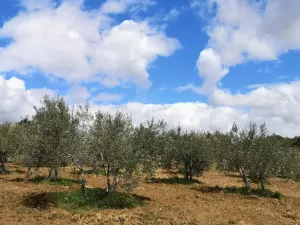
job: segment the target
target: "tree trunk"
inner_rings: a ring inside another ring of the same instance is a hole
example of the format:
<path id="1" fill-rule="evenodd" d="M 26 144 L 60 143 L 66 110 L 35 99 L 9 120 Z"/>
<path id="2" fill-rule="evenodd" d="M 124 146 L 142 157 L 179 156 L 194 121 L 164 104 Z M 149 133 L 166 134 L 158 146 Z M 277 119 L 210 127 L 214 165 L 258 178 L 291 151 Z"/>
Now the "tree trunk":
<path id="1" fill-rule="evenodd" d="M 110 167 L 109 164 L 106 171 L 107 183 L 107 193 L 110 195 L 112 192 L 112 187 L 110 181 Z"/>
<path id="2" fill-rule="evenodd" d="M 85 200 L 86 197 L 86 181 L 84 172 L 82 168 L 80 169 L 81 177 L 81 182 L 82 196 Z"/>
<path id="3" fill-rule="evenodd" d="M 247 188 L 251 189 L 251 185 L 247 179 L 246 173 L 244 168 L 243 167 L 239 167 L 239 172 L 246 187 L 249 187 Z"/>
<path id="4" fill-rule="evenodd" d="M 189 180 L 192 181 L 193 177 L 192 170 L 192 166 L 190 164 L 189 169 Z"/>
<path id="5" fill-rule="evenodd" d="M 49 168 L 48 173 L 48 179 L 51 179 L 52 177 L 52 168 Z"/>
<path id="6" fill-rule="evenodd" d="M 188 168 L 188 164 L 185 164 L 185 179 L 189 179 L 189 173 Z"/>
<path id="7" fill-rule="evenodd" d="M 27 173 L 27 177 L 28 177 L 32 176 L 33 172 L 33 168 L 32 167 L 28 167 Z"/>
<path id="8" fill-rule="evenodd" d="M 97 161 L 94 161 L 93 164 L 93 169 L 92 169 L 94 173 L 96 173 L 98 169 Z"/>
<path id="9" fill-rule="evenodd" d="M 3 174 L 7 173 L 7 171 L 5 163 L 5 158 L 3 157 L 1 157 L 1 169 Z"/>
<path id="10" fill-rule="evenodd" d="M 58 176 L 58 170 L 59 169 L 55 168 L 54 173 L 54 179 L 57 180 Z"/>
<path id="11" fill-rule="evenodd" d="M 261 187 L 262 190 L 265 190 L 264 181 L 263 177 L 261 176 L 259 176 L 259 180 Z"/>
<path id="12" fill-rule="evenodd" d="M 112 188 L 112 192 L 115 192 L 117 188 L 118 179 L 117 181 L 118 177 L 118 172 L 115 172 L 117 173 L 113 175 L 113 181 Z"/>

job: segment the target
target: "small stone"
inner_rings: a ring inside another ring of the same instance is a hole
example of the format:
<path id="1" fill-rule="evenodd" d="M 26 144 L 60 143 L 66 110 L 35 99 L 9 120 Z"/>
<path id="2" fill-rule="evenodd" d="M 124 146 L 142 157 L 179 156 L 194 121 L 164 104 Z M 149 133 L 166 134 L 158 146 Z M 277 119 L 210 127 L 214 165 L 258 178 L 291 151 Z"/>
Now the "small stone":
<path id="1" fill-rule="evenodd" d="M 122 224 L 123 223 L 127 220 L 126 219 L 125 215 L 121 215 L 120 217 L 119 215 L 119 220 Z"/>
<path id="2" fill-rule="evenodd" d="M 96 216 L 98 221 L 101 221 L 102 219 L 103 218 L 101 213 L 97 213 Z"/>

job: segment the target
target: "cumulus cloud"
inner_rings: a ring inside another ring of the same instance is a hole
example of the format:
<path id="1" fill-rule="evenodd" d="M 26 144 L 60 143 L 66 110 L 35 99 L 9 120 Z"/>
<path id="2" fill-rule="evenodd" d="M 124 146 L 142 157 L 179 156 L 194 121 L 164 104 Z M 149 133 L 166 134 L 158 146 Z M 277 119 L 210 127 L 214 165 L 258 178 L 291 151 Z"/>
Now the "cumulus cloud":
<path id="1" fill-rule="evenodd" d="M 28 115 L 32 115 L 34 112 L 33 106 L 35 105 L 38 106 L 44 95 L 55 96 L 54 92 L 50 90 L 45 88 L 37 89 L 26 89 L 24 81 L 15 77 L 6 80 L 3 76 L 0 76 L 0 122 L 7 121 L 14 121 L 18 120 L 22 117 L 24 117 Z"/>
<path id="2" fill-rule="evenodd" d="M 287 3 L 281 0 L 252 1 L 244 0 L 208 0 L 208 7 L 213 9 L 212 5 L 216 5 L 215 15 L 206 30 L 209 37 L 208 47 L 201 52 L 197 64 L 200 76 L 204 78 L 204 87 L 214 85 L 228 73 L 228 68 L 247 61 L 254 60 L 266 61 L 269 60 L 276 60 L 280 55 L 292 50 L 300 50 L 300 17 L 298 10 L 300 7 L 300 1 L 296 0 L 291 0 Z M 193 0 L 190 5 L 198 10 L 203 9 L 203 2 L 197 0 Z M 215 61 L 211 61 L 213 55 Z M 207 92 L 211 91 L 210 87 Z M 210 67 L 210 70 L 205 69 Z"/>
<path id="3" fill-rule="evenodd" d="M 204 91 L 208 92 L 212 91 L 215 87 L 215 84 L 225 76 L 229 71 L 229 69 L 224 67 L 222 64 L 221 59 L 217 53 L 213 50 L 213 49 L 209 48 L 202 51 L 201 52 L 199 58 L 197 62 L 197 67 L 199 71 L 200 76 L 203 78 L 203 82 L 202 87 Z"/>
<path id="4" fill-rule="evenodd" d="M 167 122 L 170 128 L 181 124 L 186 130 L 199 129 L 207 131 L 217 131 L 225 132 L 229 130 L 233 122 L 244 128 L 250 121 L 258 123 L 266 122 L 269 129 L 270 133 L 276 133 L 285 136 L 294 136 L 299 135 L 298 127 L 300 126 L 300 80 L 287 84 L 268 85 L 263 87 L 259 87 L 246 94 L 234 94 L 221 90 L 215 90 L 210 100 L 211 105 L 199 102 L 181 102 L 170 104 L 146 104 L 138 102 L 131 102 L 119 105 L 98 105 L 94 103 L 95 99 L 90 102 L 92 112 L 100 111 L 114 113 L 119 110 L 131 115 L 134 123 L 136 125 L 152 118 L 163 119 Z M 55 97 L 56 93 L 47 89 L 26 89 L 24 81 L 18 78 L 14 77 L 7 79 L 0 77 L 0 122 L 6 120 L 15 121 L 27 115 L 31 116 L 34 112 L 33 105 L 39 106 L 40 101 L 45 94 Z M 69 90 L 65 97 L 69 104 L 84 104 L 89 97 L 87 90 L 83 87 L 74 87 Z M 114 94 L 103 93 L 95 97 L 99 100 L 108 101 L 117 101 L 123 97 Z"/>
<path id="5" fill-rule="evenodd" d="M 164 119 L 168 123 L 169 129 L 180 124 L 187 130 L 196 129 L 207 130 L 212 131 L 216 130 L 227 131 L 232 127 L 232 121 L 238 121 L 244 125 L 247 121 L 247 115 L 241 110 L 236 110 L 232 108 L 222 107 L 214 108 L 204 103 L 196 102 L 191 102 L 168 104 L 145 104 L 137 102 L 133 102 L 120 105 L 92 105 L 92 111 L 100 110 L 106 112 L 114 113 L 121 110 L 123 112 L 131 115 L 134 123 L 136 125 L 147 120 L 151 120 L 153 117 L 157 119 Z"/>
<path id="6" fill-rule="evenodd" d="M 282 83 L 270 85 L 259 85 L 250 92 L 245 94 L 232 94 L 228 91 L 218 90 L 214 91 L 210 97 L 210 101 L 212 105 L 217 107 L 224 106 L 243 109 L 248 112 L 250 116 L 249 119 L 256 121 L 266 121 L 273 131 L 274 132 L 286 135 L 290 134 L 299 135 L 296 127 L 300 125 L 300 81 L 295 81 L 290 83 Z"/>
<path id="7" fill-rule="evenodd" d="M 59 6 L 54 6 L 51 0 L 46 1 L 22 0 L 26 10 L 21 12 L 15 17 L 5 22 L 0 31 L 0 38 L 9 38 L 13 41 L 7 46 L 0 48 L 0 71 L 5 72 L 14 71 L 25 74 L 33 70 L 38 70 L 46 74 L 64 79 L 70 82 L 97 80 L 104 85 L 112 87 L 124 83 L 131 82 L 144 87 L 150 86 L 149 75 L 147 70 L 150 64 L 160 56 L 166 57 L 172 54 L 180 45 L 176 39 L 167 37 L 163 31 L 144 21 L 138 21 L 126 20 L 119 24 L 111 23 L 112 18 L 108 14 L 123 13 L 132 7 L 149 5 L 151 1 L 123 0 L 109 0 L 103 4 L 99 10 L 85 10 L 82 6 L 83 1 L 63 1 Z"/>
<path id="8" fill-rule="evenodd" d="M 210 98 L 210 104 L 198 102 L 192 102 L 168 104 L 155 104 L 129 103 L 121 105 L 93 106 L 93 110 L 99 109 L 108 112 L 115 112 L 118 110 L 131 114 L 135 125 L 152 117 L 164 119 L 171 127 L 176 126 L 179 122 L 185 129 L 201 129 L 211 131 L 218 130 L 223 132 L 229 130 L 234 121 L 242 128 L 251 122 L 261 123 L 266 122 L 269 132 L 291 137 L 299 135 L 298 127 L 300 126 L 300 81 L 296 81 L 288 84 L 281 83 L 272 85 L 267 85 L 258 87 L 246 94 L 232 94 L 229 92 L 218 89 L 214 91 Z"/>

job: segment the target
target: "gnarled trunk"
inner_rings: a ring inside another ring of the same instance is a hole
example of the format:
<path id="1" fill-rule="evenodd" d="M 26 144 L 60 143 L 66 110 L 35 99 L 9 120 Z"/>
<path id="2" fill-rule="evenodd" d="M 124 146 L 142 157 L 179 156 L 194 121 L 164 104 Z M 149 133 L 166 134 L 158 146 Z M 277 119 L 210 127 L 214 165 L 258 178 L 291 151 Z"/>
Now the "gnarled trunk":
<path id="1" fill-rule="evenodd" d="M 192 167 L 193 166 L 189 165 L 189 180 L 193 181 L 192 180 L 193 178 L 193 174 Z"/>
<path id="2" fill-rule="evenodd" d="M 240 166 L 238 167 L 237 168 L 239 173 L 245 185 L 245 186 L 249 188 L 249 190 L 251 189 L 251 185 L 248 180 L 246 175 L 246 171 L 245 171 L 244 167 Z"/>
<path id="3" fill-rule="evenodd" d="M 56 168 L 49 168 L 48 173 L 48 179 L 53 179 L 57 180 L 58 176 L 58 169 Z M 54 170 L 54 175 L 53 173 Z"/>
<path id="4" fill-rule="evenodd" d="M 1 169 L 2 173 L 7 173 L 6 164 L 6 162 L 5 157 L 1 157 Z"/>
<path id="5" fill-rule="evenodd" d="M 112 194 L 113 191 L 112 188 L 110 177 L 110 164 L 109 166 L 108 164 L 107 169 L 105 169 L 107 181 L 107 189 L 106 191 L 109 195 Z"/>
<path id="6" fill-rule="evenodd" d="M 264 180 L 264 175 L 260 174 L 258 178 L 259 178 L 259 180 L 261 187 L 262 190 L 265 190 L 265 185 L 264 184 L 265 178 Z"/>
<path id="7" fill-rule="evenodd" d="M 48 173 L 48 179 L 51 179 L 52 177 L 52 168 L 49 168 Z"/>
<path id="8" fill-rule="evenodd" d="M 28 169 L 27 172 L 26 176 L 29 177 L 31 177 L 33 173 L 33 168 L 31 167 L 26 168 Z"/>
<path id="9" fill-rule="evenodd" d="M 189 179 L 189 174 L 188 165 L 186 162 L 185 167 L 185 179 Z"/>
<path id="10" fill-rule="evenodd" d="M 81 177 L 81 182 L 82 196 L 84 198 L 86 198 L 86 181 L 84 172 L 82 168 L 80 169 Z"/>
<path id="11" fill-rule="evenodd" d="M 58 176 L 58 170 L 59 169 L 55 168 L 54 173 L 54 179 L 57 180 Z"/>

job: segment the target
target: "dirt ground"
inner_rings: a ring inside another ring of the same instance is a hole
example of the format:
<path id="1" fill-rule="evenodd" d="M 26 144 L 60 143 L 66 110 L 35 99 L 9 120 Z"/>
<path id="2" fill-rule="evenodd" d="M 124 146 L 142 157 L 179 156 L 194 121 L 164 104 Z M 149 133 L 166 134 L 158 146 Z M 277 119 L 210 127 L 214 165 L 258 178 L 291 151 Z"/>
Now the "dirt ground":
<path id="1" fill-rule="evenodd" d="M 134 193 L 150 198 L 150 200 L 145 206 L 132 209 L 114 210 L 92 211 L 79 214 L 75 214 L 59 209 L 52 207 L 47 210 L 40 210 L 26 207 L 23 203 L 23 198 L 32 193 L 37 193 L 67 190 L 80 187 L 79 185 L 67 186 L 50 186 L 46 184 L 36 184 L 29 182 L 25 179 L 25 169 L 16 166 L 10 165 L 10 170 L 20 170 L 19 173 L 13 173 L 6 175 L 0 175 L 0 224 L 6 225 L 15 224 L 29 225 L 42 224 L 152 224 L 156 224 L 223 225 L 232 224 L 249 225 L 300 225 L 300 183 L 289 180 L 276 178 L 270 180 L 269 189 L 273 191 L 279 191 L 285 196 L 284 200 L 247 196 L 232 194 L 205 192 L 199 191 L 206 187 L 212 187 L 217 185 L 221 187 L 232 186 L 242 186 L 240 179 L 232 174 L 224 174 L 216 172 L 207 172 L 200 179 L 200 184 L 185 185 L 179 184 L 149 183 L 142 181 Z M 105 180 L 103 176 L 87 175 L 88 187 L 105 187 Z M 77 175 L 70 174 L 72 168 L 66 168 L 61 171 L 61 176 L 77 179 Z M 157 176 L 162 177 L 167 177 L 171 175 L 159 171 Z M 46 174 L 46 170 L 41 169 L 34 174 L 39 175 Z"/>

